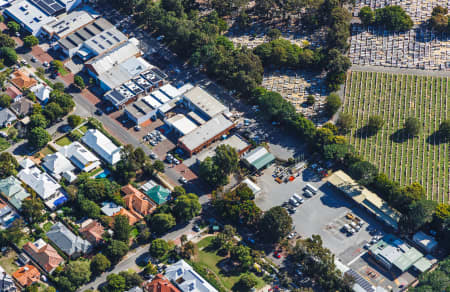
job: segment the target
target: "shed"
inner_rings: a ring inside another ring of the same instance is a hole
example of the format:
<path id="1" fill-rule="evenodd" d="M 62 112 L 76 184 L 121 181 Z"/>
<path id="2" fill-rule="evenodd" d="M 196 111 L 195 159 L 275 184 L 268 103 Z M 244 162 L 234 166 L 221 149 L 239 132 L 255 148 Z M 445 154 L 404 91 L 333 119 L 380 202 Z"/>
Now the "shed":
<path id="1" fill-rule="evenodd" d="M 261 146 L 260 146 L 246 154 L 243 158 L 246 163 L 257 170 L 263 169 L 264 168 L 273 162 L 275 159 L 274 155 L 270 153 L 267 149 Z"/>
<path id="2" fill-rule="evenodd" d="M 429 253 L 433 252 L 436 248 L 438 244 L 437 242 L 432 236 L 428 235 L 421 231 L 420 231 L 413 235 L 413 241 L 421 248 L 428 253 Z"/>
<path id="3" fill-rule="evenodd" d="M 261 194 L 261 188 L 256 184 L 248 178 L 246 178 L 246 179 L 241 182 L 245 184 L 246 184 L 248 188 L 252 191 L 255 196 L 257 196 L 260 192 Z"/>

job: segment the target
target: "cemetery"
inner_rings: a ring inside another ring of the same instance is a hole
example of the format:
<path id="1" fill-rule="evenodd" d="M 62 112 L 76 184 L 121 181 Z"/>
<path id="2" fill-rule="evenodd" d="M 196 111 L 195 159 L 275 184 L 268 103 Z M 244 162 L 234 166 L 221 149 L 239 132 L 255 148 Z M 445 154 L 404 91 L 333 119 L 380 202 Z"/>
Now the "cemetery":
<path id="1" fill-rule="evenodd" d="M 359 72 L 353 71 L 348 74 L 345 89 L 342 111 L 352 115 L 355 125 L 347 137 L 358 153 L 378 167 L 380 171 L 386 173 L 388 177 L 397 181 L 402 185 L 407 185 L 418 181 L 426 190 L 428 198 L 440 202 L 449 202 L 450 174 L 448 170 L 449 156 L 449 146 L 438 139 L 437 131 L 441 122 L 450 117 L 450 106 L 449 77 L 441 77 L 421 76 L 375 72 Z M 417 137 L 411 137 L 403 130 L 405 119 L 412 116 L 417 118 L 422 124 L 422 129 Z M 371 137 L 364 129 L 371 115 L 380 115 L 384 122 L 383 128 Z"/>

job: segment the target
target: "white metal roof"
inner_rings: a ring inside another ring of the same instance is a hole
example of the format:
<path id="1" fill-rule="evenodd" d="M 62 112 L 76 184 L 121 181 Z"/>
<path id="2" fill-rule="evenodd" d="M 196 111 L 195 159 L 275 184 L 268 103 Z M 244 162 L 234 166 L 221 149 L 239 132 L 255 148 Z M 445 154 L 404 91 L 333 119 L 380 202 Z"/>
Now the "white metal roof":
<path id="1" fill-rule="evenodd" d="M 96 55 L 100 55 L 109 50 L 126 41 L 127 37 L 121 32 L 114 27 L 106 30 L 89 39 L 84 42 L 84 47 L 88 48 L 90 51 Z"/>
<path id="2" fill-rule="evenodd" d="M 170 84 L 166 84 L 159 88 L 159 90 L 165 94 L 171 99 L 173 99 L 181 95 L 177 88 Z"/>
<path id="3" fill-rule="evenodd" d="M 228 108 L 202 88 L 197 86 L 184 93 L 184 98 L 205 114 L 211 118 L 215 116 L 220 113 L 224 112 L 228 110 Z"/>
<path id="4" fill-rule="evenodd" d="M 189 133 L 197 128 L 197 125 L 194 123 L 192 121 L 182 114 L 178 114 L 166 120 L 167 123 L 178 130 L 182 135 L 185 135 Z"/>
<path id="5" fill-rule="evenodd" d="M 118 87 L 128 81 L 135 77 L 141 73 L 151 68 L 153 66 L 142 58 L 132 57 L 117 66 L 115 66 L 109 70 L 98 76 L 99 79 L 111 89 Z"/>
<path id="6" fill-rule="evenodd" d="M 170 97 L 169 99 L 165 94 L 158 90 L 151 92 L 151 96 L 152 96 L 162 103 L 166 103 L 166 102 L 170 101 Z"/>
<path id="7" fill-rule="evenodd" d="M 150 106 L 156 109 L 157 108 L 162 105 L 161 104 L 161 103 L 153 97 L 151 95 L 147 95 L 147 96 L 142 97 L 142 100 L 146 101 L 144 102 L 146 103 Z"/>
<path id="8" fill-rule="evenodd" d="M 82 141 L 91 148 L 99 155 L 105 160 L 112 165 L 116 163 L 121 160 L 120 148 L 114 144 L 111 140 L 98 130 L 94 129 L 89 129 L 83 137 Z"/>
<path id="9" fill-rule="evenodd" d="M 92 66 L 96 74 L 100 75 L 125 61 L 130 58 L 138 55 L 140 51 L 138 47 L 136 46 L 134 41 L 128 40 L 127 42 L 100 56 L 94 58 L 85 64 Z"/>
<path id="10" fill-rule="evenodd" d="M 265 155 L 269 153 L 266 148 L 265 148 L 261 146 L 257 148 L 245 155 L 244 158 L 250 164 L 251 164 L 258 159 Z"/>
<path id="11" fill-rule="evenodd" d="M 22 24 L 30 30 L 33 35 L 37 35 L 42 27 L 44 25 L 56 19 L 55 17 L 49 16 L 35 6 L 30 2 L 25 0 L 15 2 L 9 7 L 5 9 L 5 13 L 12 16 L 18 22 Z"/>

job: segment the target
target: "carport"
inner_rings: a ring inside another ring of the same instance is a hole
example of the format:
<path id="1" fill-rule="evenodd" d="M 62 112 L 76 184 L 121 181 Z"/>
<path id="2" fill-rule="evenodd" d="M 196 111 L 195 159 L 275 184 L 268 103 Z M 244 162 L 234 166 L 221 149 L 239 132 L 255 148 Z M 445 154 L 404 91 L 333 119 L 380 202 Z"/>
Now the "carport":
<path id="1" fill-rule="evenodd" d="M 275 156 L 269 152 L 266 148 L 265 148 L 261 146 L 251 151 L 243 157 L 244 162 L 254 169 L 259 170 L 265 168 L 275 160 Z"/>

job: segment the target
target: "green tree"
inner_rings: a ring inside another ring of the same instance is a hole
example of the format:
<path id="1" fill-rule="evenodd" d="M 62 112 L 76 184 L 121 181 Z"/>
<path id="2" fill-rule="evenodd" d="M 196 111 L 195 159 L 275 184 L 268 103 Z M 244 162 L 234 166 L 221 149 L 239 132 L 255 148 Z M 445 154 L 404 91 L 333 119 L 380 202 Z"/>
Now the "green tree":
<path id="1" fill-rule="evenodd" d="M 242 291 L 249 291 L 257 285 L 257 280 L 256 276 L 251 273 L 244 273 L 240 278 L 238 284 L 241 289 L 239 290 Z"/>
<path id="2" fill-rule="evenodd" d="M 56 82 L 53 84 L 53 88 L 55 91 L 64 92 L 65 88 L 64 84 L 61 82 Z M 56 68 L 58 68 L 57 66 Z"/>
<path id="3" fill-rule="evenodd" d="M 13 21 L 9 21 L 7 24 L 8 30 L 13 34 L 14 34 L 20 31 L 20 26 L 17 22 Z"/>
<path id="4" fill-rule="evenodd" d="M 149 251 L 152 256 L 158 258 L 159 258 L 166 254 L 169 250 L 169 244 L 163 239 L 159 239 L 159 238 L 152 241 Z"/>
<path id="5" fill-rule="evenodd" d="M 383 8 L 376 9 L 375 14 L 375 22 L 379 25 L 384 25 L 388 30 L 397 31 L 405 31 L 410 29 L 414 26 L 410 16 L 405 12 L 401 6 L 395 5 L 390 5 Z"/>
<path id="6" fill-rule="evenodd" d="M 373 115 L 369 117 L 369 120 L 367 125 L 367 129 L 369 133 L 370 134 L 374 134 L 378 132 L 383 127 L 384 123 L 384 122 L 383 118 L 379 115 Z"/>
<path id="7" fill-rule="evenodd" d="M 58 119 L 64 115 L 64 111 L 61 107 L 60 105 L 55 102 L 49 102 L 45 107 L 42 112 L 43 114 L 50 123 L 50 124 L 55 123 Z"/>
<path id="8" fill-rule="evenodd" d="M 434 7 L 432 11 L 432 16 L 440 14 L 444 14 L 444 15 L 448 14 L 448 9 L 439 5 L 438 5 Z"/>
<path id="9" fill-rule="evenodd" d="M 109 244 L 106 246 L 105 253 L 106 255 L 112 263 L 116 263 L 120 261 L 127 253 L 129 249 L 128 245 L 125 243 L 121 241 L 117 240 L 111 240 Z"/>
<path id="10" fill-rule="evenodd" d="M 28 35 L 23 38 L 24 46 L 30 48 L 39 44 L 39 39 L 36 37 L 32 35 Z"/>
<path id="11" fill-rule="evenodd" d="M 101 202 L 107 199 L 114 200 L 119 194 L 120 188 L 118 184 L 107 179 L 87 179 L 79 183 L 79 193 L 83 195 L 90 200 L 97 202 Z"/>
<path id="12" fill-rule="evenodd" d="M 176 198 L 183 195 L 186 195 L 186 193 L 185 189 L 181 186 L 175 186 L 171 194 L 171 196 Z"/>
<path id="13" fill-rule="evenodd" d="M 77 87 L 81 89 L 84 89 L 85 87 L 85 85 L 84 81 L 82 77 L 78 75 L 77 74 L 74 78 L 74 82 Z"/>
<path id="14" fill-rule="evenodd" d="M 341 106 L 342 103 L 340 97 L 335 93 L 331 93 L 327 98 L 327 102 L 326 106 L 328 114 L 331 116 L 335 114 Z"/>
<path id="15" fill-rule="evenodd" d="M 437 206 L 436 202 L 430 200 L 422 199 L 424 200 L 415 201 L 411 203 L 406 214 L 403 215 L 399 223 L 399 228 L 403 233 L 408 234 L 412 234 L 416 232 L 421 229 L 425 225 L 430 223 L 433 219 L 434 212 Z"/>
<path id="16" fill-rule="evenodd" d="M 268 36 L 269 40 L 275 40 L 280 38 L 281 36 L 281 32 L 277 29 L 270 29 L 267 33 L 267 38 Z"/>
<path id="17" fill-rule="evenodd" d="M 422 127 L 420 122 L 417 118 L 413 117 L 408 117 L 405 122 L 404 127 L 405 127 L 405 131 L 411 136 L 417 136 L 420 132 Z"/>
<path id="18" fill-rule="evenodd" d="M 84 196 L 80 194 L 77 198 L 78 203 L 80 212 L 83 216 L 86 216 L 90 218 L 100 218 L 101 214 L 101 208 L 94 202 L 90 200 L 85 198 Z"/>
<path id="19" fill-rule="evenodd" d="M 354 121 L 352 115 L 349 113 L 340 113 L 339 117 L 337 121 L 337 126 L 339 127 L 339 131 L 343 134 L 350 132 L 354 125 Z"/>
<path id="20" fill-rule="evenodd" d="M 114 239 L 122 241 L 128 243 L 130 239 L 130 235 L 132 228 L 130 225 L 127 217 L 123 215 L 117 215 L 119 216 L 114 216 L 114 221 L 113 232 L 114 230 L 113 237 Z"/>
<path id="21" fill-rule="evenodd" d="M 46 128 L 48 124 L 48 122 L 44 115 L 37 113 L 39 114 L 34 114 L 30 116 L 30 121 L 29 126 L 31 129 L 34 128 L 38 127 L 42 128 Z"/>
<path id="22" fill-rule="evenodd" d="M 370 25 L 374 24 L 375 20 L 375 13 L 370 7 L 366 6 L 362 8 L 361 9 L 358 16 L 361 20 L 362 23 L 367 26 Z"/>
<path id="23" fill-rule="evenodd" d="M 443 140 L 444 141 L 449 141 L 450 139 L 450 120 L 446 120 L 442 122 L 439 127 L 439 133 L 438 131 L 439 137 L 439 138 Z"/>
<path id="24" fill-rule="evenodd" d="M 71 281 L 74 286 L 79 287 L 88 282 L 89 281 L 91 276 L 90 265 L 88 261 L 80 260 L 76 260 L 78 261 L 72 261 L 67 264 L 65 268 L 65 273 L 67 276 Z"/>
<path id="25" fill-rule="evenodd" d="M 80 116 L 76 115 L 70 115 L 68 118 L 68 123 L 70 126 L 70 127 L 74 129 L 75 128 L 82 122 L 82 118 Z"/>
<path id="26" fill-rule="evenodd" d="M 107 257 L 100 253 L 98 253 L 91 259 L 90 268 L 91 272 L 95 275 L 99 275 L 106 271 L 106 270 L 110 268 L 111 264 Z"/>
<path id="27" fill-rule="evenodd" d="M 292 219 L 284 208 L 280 206 L 277 206 L 272 208 L 265 212 L 260 221 L 259 228 L 260 233 L 263 238 L 268 242 L 272 242 L 273 243 L 278 242 L 290 232 L 292 228 Z"/>
<path id="28" fill-rule="evenodd" d="M 175 202 L 173 209 L 173 213 L 174 213 L 177 220 L 181 222 L 189 221 L 196 216 L 201 213 L 201 204 L 199 203 L 198 196 L 192 193 L 187 194 L 179 196 Z"/>
<path id="29" fill-rule="evenodd" d="M 107 286 L 105 290 L 103 291 L 114 292 L 122 292 L 126 290 L 126 285 L 125 278 L 117 274 L 111 274 L 107 276 Z"/>
<path id="30" fill-rule="evenodd" d="M 30 145 L 35 148 L 40 149 L 46 145 L 51 139 L 51 137 L 49 133 L 44 129 L 40 127 L 36 127 L 31 130 L 28 136 L 28 140 Z"/>
<path id="31" fill-rule="evenodd" d="M 360 161 L 351 165 L 349 169 L 349 173 L 352 178 L 356 180 L 360 183 L 364 185 L 368 185 L 372 183 L 377 175 L 378 175 L 378 168 L 369 162 L 365 161 Z"/>
<path id="32" fill-rule="evenodd" d="M 153 164 L 153 169 L 159 172 L 163 173 L 164 171 L 164 163 L 160 160 L 155 160 Z"/>
<path id="33" fill-rule="evenodd" d="M 448 31 L 449 25 L 448 26 L 449 21 L 449 17 L 447 15 L 441 14 L 436 14 L 438 15 L 433 15 L 430 20 L 431 27 L 435 30 L 439 32 L 443 32 Z"/>
<path id="34" fill-rule="evenodd" d="M 355 152 L 354 148 L 352 145 L 348 144 L 336 144 L 332 143 L 334 144 L 329 144 L 324 146 L 324 152 L 323 150 L 324 156 L 327 160 L 328 159 L 339 161 L 343 161 L 344 158 L 348 155 Z"/>
<path id="35" fill-rule="evenodd" d="M 0 94 L 0 107 L 3 108 L 8 108 L 10 106 L 11 102 L 11 98 L 10 96 L 6 94 L 2 94 L 1 96 Z"/>
<path id="36" fill-rule="evenodd" d="M 239 262 L 240 265 L 243 270 L 248 270 L 253 262 L 254 262 L 252 257 L 251 254 L 251 250 L 248 246 L 240 245 L 236 245 L 231 248 L 230 255 L 232 260 Z"/>
<path id="37" fill-rule="evenodd" d="M 219 145 L 215 150 L 215 155 L 213 159 L 215 163 L 222 172 L 224 175 L 228 175 L 237 170 L 238 165 L 239 161 L 239 157 L 237 152 L 234 148 L 229 145 Z"/>
<path id="38" fill-rule="evenodd" d="M 11 153 L 7 152 L 3 152 L 1 153 L 0 154 L 0 179 L 2 179 L 16 174 L 16 169 L 17 169 L 19 165 L 16 159 Z"/>
<path id="39" fill-rule="evenodd" d="M 145 268 L 144 267 L 144 272 L 145 274 L 149 274 L 154 275 L 158 273 L 157 269 L 158 268 L 154 265 L 149 261 Z"/>
<path id="40" fill-rule="evenodd" d="M 157 233 L 158 234 L 163 234 L 165 233 L 173 227 L 174 227 L 176 223 L 175 218 L 170 214 L 160 213 L 152 216 L 150 222 L 151 230 Z"/>
<path id="41" fill-rule="evenodd" d="M 13 48 L 9 47 L 1 47 L 0 50 L 0 58 L 2 58 L 7 66 L 11 66 L 17 63 L 18 57 L 15 50 Z"/>
<path id="42" fill-rule="evenodd" d="M 135 271 L 129 270 L 131 271 L 123 271 L 119 272 L 119 275 L 123 277 L 125 280 L 125 289 L 128 290 L 134 287 L 139 286 L 143 281 L 142 277 L 137 273 Z"/>
<path id="43" fill-rule="evenodd" d="M 2 33 L 0 33 L 0 47 L 6 47 L 15 48 L 16 44 L 16 43 L 11 37 L 6 34 Z"/>
<path id="44" fill-rule="evenodd" d="M 29 198 L 24 200 L 23 200 L 21 208 L 21 213 L 26 220 L 32 224 L 42 222 L 45 218 L 43 213 L 44 209 L 44 205 L 41 200 L 34 195 Z"/>

